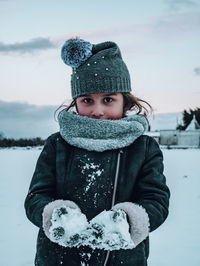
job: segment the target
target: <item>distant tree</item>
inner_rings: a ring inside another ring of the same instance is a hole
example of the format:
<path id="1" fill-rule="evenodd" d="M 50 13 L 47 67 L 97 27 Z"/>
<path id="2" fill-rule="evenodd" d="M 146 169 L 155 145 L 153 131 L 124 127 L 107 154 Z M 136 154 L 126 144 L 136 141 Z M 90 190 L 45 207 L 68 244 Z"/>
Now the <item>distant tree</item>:
<path id="1" fill-rule="evenodd" d="M 193 115 L 195 115 L 195 117 L 199 125 L 200 125 L 200 108 L 197 108 L 193 110 L 191 109 L 189 109 L 189 111 L 184 110 L 182 114 L 183 115 L 182 120 L 183 120 L 183 124 L 182 125 L 180 124 L 175 128 L 178 130 L 185 130 L 192 120 L 193 119 Z"/>
<path id="2" fill-rule="evenodd" d="M 0 133 L 0 139 L 6 138 L 5 137 L 5 136 L 3 132 L 1 130 Z"/>
<path id="3" fill-rule="evenodd" d="M 196 119 L 199 125 L 200 125 L 200 108 L 196 108 L 194 112 L 195 114 Z"/>

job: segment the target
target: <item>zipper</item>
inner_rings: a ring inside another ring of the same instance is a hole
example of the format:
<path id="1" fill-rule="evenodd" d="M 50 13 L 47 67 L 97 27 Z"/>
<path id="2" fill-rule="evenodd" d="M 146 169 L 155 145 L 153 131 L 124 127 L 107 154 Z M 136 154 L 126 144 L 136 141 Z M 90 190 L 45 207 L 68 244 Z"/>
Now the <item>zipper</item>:
<path id="1" fill-rule="evenodd" d="M 121 155 L 123 152 L 122 150 L 119 150 L 117 158 L 117 162 L 115 176 L 114 184 L 113 193 L 112 199 L 111 208 L 114 206 L 115 202 L 116 194 L 117 186 L 118 182 L 119 172 L 120 165 Z M 110 251 L 107 251 L 106 257 L 104 262 L 104 266 L 106 266 L 109 258 Z"/>

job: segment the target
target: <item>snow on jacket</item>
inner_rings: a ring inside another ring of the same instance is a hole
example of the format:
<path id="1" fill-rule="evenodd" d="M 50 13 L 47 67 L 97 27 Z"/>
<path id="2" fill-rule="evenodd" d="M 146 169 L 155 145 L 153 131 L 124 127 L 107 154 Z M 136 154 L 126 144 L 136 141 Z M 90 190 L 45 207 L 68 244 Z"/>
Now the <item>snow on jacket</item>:
<path id="1" fill-rule="evenodd" d="M 97 266 L 104 265 L 107 255 L 107 251 L 97 249 L 93 250 L 88 247 L 72 248 L 63 247 L 50 241 L 45 235 L 42 226 L 42 214 L 45 206 L 49 203 L 58 199 L 70 200 L 77 204 L 86 216 L 90 220 L 105 209 L 107 210 L 111 209 L 112 205 L 117 159 L 120 151 L 120 161 L 115 200 L 114 204 L 127 202 L 139 204 L 145 209 L 148 215 L 150 224 L 149 231 L 153 231 L 163 223 L 168 214 L 169 196 L 169 192 L 163 172 L 163 160 L 162 153 L 156 141 L 151 137 L 142 135 L 135 140 L 132 144 L 116 149 L 107 150 L 100 152 L 88 150 L 70 145 L 61 137 L 60 133 L 55 133 L 48 138 L 38 160 L 25 203 L 26 213 L 31 222 L 40 228 L 38 236 L 36 259 L 35 265 L 44 266 L 69 265 L 71 266 L 86 265 Z M 125 250 L 111 251 L 108 258 L 107 265 L 114 266 L 123 265 L 146 266 L 149 253 L 149 241 L 148 237 L 135 248 L 130 250 Z"/>

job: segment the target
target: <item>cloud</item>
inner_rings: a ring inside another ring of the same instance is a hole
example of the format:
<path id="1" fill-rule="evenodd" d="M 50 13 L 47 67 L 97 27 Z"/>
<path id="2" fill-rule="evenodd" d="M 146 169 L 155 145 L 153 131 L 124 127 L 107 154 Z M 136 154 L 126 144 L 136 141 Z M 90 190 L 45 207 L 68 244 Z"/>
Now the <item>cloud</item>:
<path id="1" fill-rule="evenodd" d="M 40 120 L 41 119 L 46 119 L 49 117 L 49 113 L 53 113 L 53 109 L 54 111 L 56 108 L 56 106 L 40 106 L 32 104 L 30 104 L 26 102 L 17 102 L 19 101 L 13 102 L 8 102 L 0 100 L 0 118 L 4 117 L 4 116 L 12 118 L 21 118 L 30 119 L 28 118 Z"/>
<path id="2" fill-rule="evenodd" d="M 53 42 L 48 38 L 34 38 L 36 39 L 32 39 L 29 41 L 25 42 L 9 44 L 5 44 L 2 42 L 0 42 L 0 52 L 3 53 L 8 53 L 12 52 L 19 53 L 31 53 L 42 50 L 52 49 L 57 47 L 55 43 Z"/>
<path id="3" fill-rule="evenodd" d="M 188 8 L 193 8 L 199 6 L 199 5 L 196 1 L 192 0 L 164 0 L 164 1 L 167 5 L 170 11 L 180 11 L 181 9 Z"/>
<path id="4" fill-rule="evenodd" d="M 196 12 L 179 13 L 172 15 L 159 16 L 152 18 L 148 23 L 140 24 L 117 25 L 114 27 L 108 27 L 105 29 L 101 29 L 93 31 L 83 32 L 75 32 L 70 34 L 66 34 L 58 36 L 53 36 L 49 38 L 44 38 L 40 37 L 30 40 L 26 42 L 21 42 L 10 44 L 6 44 L 0 41 L 0 53 L 8 54 L 9 53 L 14 52 L 18 54 L 28 53 L 32 53 L 44 50 L 51 49 L 55 49 L 62 45 L 67 39 L 74 37 L 79 37 L 85 39 L 101 39 L 114 40 L 120 36 L 122 39 L 124 35 L 131 36 L 135 41 L 139 40 L 144 41 L 148 38 L 158 39 L 160 41 L 164 36 L 170 40 L 172 35 L 176 38 L 189 32 L 199 31 L 200 21 L 200 11 L 194 11 Z M 184 2 L 195 2 L 193 1 L 181 1 L 176 0 L 177 3 Z M 169 0 L 165 1 L 170 2 Z"/>
<path id="5" fill-rule="evenodd" d="M 200 67 L 196 67 L 195 69 L 194 67 L 194 73 L 199 76 L 200 76 Z"/>
<path id="6" fill-rule="evenodd" d="M 24 102 L 8 102 L 0 100 L 0 130 L 6 137 L 19 138 L 24 137 L 22 138 L 39 137 L 46 138 L 51 134 L 58 131 L 58 123 L 55 122 L 54 117 L 54 112 L 58 106 L 39 106 L 31 104 Z"/>
<path id="7" fill-rule="evenodd" d="M 157 22 L 156 19 L 153 25 L 153 31 L 157 36 L 161 36 L 159 34 L 163 32 L 166 35 L 170 37 L 173 36 L 177 38 L 179 38 L 181 34 L 183 36 L 187 34 L 188 33 L 192 34 L 191 33 L 199 31 L 200 27 L 200 12 L 199 11 L 195 12 L 191 12 L 175 14 L 174 15 L 162 16 L 157 19 Z"/>
<path id="8" fill-rule="evenodd" d="M 78 36 L 84 39 L 95 39 L 114 40 L 120 36 L 123 41 L 123 36 L 127 35 L 129 39 L 134 40 L 134 42 L 140 42 L 149 43 L 144 41 L 152 39 L 158 41 L 167 40 L 172 41 L 172 37 L 174 39 L 178 39 L 182 36 L 187 36 L 188 33 L 191 34 L 193 33 L 198 34 L 200 27 L 200 11 L 192 11 L 194 12 L 177 13 L 172 15 L 170 14 L 162 16 L 158 16 L 154 17 L 147 23 L 121 25 L 117 25 L 114 27 L 110 27 L 103 29 L 87 32 L 75 32 L 69 36 L 69 34 L 57 36 L 52 36 L 51 40 L 59 44 L 60 45 L 64 43 L 64 41 L 70 38 Z M 131 41 L 130 43 L 131 47 L 132 45 Z"/>

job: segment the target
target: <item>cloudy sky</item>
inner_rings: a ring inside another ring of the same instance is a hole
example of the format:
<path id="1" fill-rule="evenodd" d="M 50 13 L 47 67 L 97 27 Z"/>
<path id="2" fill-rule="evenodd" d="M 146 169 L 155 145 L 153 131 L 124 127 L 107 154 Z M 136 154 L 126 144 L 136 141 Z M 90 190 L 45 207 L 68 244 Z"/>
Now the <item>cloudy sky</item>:
<path id="1" fill-rule="evenodd" d="M 70 99 L 70 79 L 71 69 L 63 63 L 60 57 L 60 48 L 67 38 L 78 36 L 93 43 L 97 43 L 110 40 L 117 42 L 121 49 L 123 57 L 129 69 L 131 76 L 133 93 L 151 103 L 157 113 L 179 112 L 185 109 L 199 107 L 200 101 L 200 0 L 108 0 L 79 0 L 73 1 L 61 0 L 57 1 L 49 0 L 0 0 L 0 23 L 1 27 L 0 36 L 0 100 L 7 102 L 21 102 L 29 104 L 58 106 L 66 99 Z"/>

